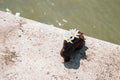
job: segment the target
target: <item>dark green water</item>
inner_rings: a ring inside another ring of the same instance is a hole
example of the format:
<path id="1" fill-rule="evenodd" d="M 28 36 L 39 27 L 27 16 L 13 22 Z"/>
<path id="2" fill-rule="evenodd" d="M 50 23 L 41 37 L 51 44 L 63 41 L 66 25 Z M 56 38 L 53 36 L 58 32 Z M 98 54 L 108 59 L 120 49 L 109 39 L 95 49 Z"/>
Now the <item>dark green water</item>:
<path id="1" fill-rule="evenodd" d="M 78 29 L 85 34 L 89 36 L 101 39 L 107 41 L 112 42 L 118 44 L 120 44 L 120 0 L 0 0 L 0 10 L 6 11 L 4 10 L 7 8 L 9 8 L 13 13 L 18 12 L 22 13 L 21 14 L 21 16 L 31 19 L 39 21 L 43 23 L 50 24 L 54 25 L 54 26 L 66 29 L 76 28 Z"/>

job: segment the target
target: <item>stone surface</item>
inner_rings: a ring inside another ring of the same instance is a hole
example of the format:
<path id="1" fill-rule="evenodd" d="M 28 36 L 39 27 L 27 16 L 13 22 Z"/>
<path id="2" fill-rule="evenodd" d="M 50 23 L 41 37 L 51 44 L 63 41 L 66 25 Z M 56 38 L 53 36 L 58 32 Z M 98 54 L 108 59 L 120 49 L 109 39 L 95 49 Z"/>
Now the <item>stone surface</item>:
<path id="1" fill-rule="evenodd" d="M 51 25 L 48 25 L 37 22 L 23 18 L 19 17 L 15 17 L 14 15 L 5 13 L 5 12 L 0 11 L 0 80 L 52 80 L 120 80 L 120 46 L 118 45 L 107 42 L 93 38 L 86 36 L 86 44 L 82 50 L 77 51 L 73 56 L 70 62 L 62 64 L 62 58 L 60 55 L 60 51 L 63 45 L 63 36 L 66 30 L 60 29 L 55 27 Z M 86 55 L 87 59 L 83 59 Z"/>

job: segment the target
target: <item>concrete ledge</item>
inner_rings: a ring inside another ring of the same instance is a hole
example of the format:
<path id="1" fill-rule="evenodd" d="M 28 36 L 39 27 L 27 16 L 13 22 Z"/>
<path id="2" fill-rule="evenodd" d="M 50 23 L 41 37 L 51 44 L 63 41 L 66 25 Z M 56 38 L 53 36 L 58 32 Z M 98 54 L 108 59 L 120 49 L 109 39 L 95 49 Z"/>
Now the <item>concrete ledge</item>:
<path id="1" fill-rule="evenodd" d="M 44 24 L 34 21 L 19 17 L 15 17 L 15 16 L 11 14 L 7 14 L 4 12 L 0 11 L 0 80 L 52 80 L 120 80 L 120 46 L 107 42 L 93 38 L 86 36 L 86 43 L 85 47 L 81 50 L 76 52 L 71 61 L 67 63 L 64 64 L 60 61 L 62 61 L 62 57 L 60 55 L 60 51 L 62 47 L 63 41 L 63 36 L 66 30 L 60 29 L 53 26 Z M 83 54 L 87 56 L 87 59 L 82 59 L 83 55 Z"/>

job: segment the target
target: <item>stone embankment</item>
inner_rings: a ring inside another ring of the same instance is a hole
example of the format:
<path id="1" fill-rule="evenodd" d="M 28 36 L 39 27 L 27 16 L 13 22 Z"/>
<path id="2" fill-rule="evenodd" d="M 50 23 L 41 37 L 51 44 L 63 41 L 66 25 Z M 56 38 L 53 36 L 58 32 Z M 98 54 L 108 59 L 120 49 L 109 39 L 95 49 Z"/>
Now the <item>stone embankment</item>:
<path id="1" fill-rule="evenodd" d="M 86 40 L 86 44 L 83 48 L 82 50 L 76 52 L 73 56 L 70 62 L 66 63 L 62 63 L 62 58 L 60 55 L 60 51 L 63 45 L 63 37 L 66 30 L 60 29 L 55 27 L 51 25 L 47 25 L 42 23 L 26 19 L 21 17 L 17 17 L 11 14 L 8 14 L 5 12 L 0 11 L 0 80 L 120 80 L 120 45 L 113 44 L 108 42 L 93 38 L 86 36 L 85 35 Z M 86 55 L 87 59 L 83 59 Z"/>

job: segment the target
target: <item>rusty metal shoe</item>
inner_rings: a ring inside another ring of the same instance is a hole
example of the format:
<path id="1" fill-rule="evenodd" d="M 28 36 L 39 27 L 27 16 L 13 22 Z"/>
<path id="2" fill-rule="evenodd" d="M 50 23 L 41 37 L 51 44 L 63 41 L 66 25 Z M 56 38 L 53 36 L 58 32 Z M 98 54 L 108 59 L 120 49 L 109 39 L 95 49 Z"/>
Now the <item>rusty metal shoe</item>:
<path id="1" fill-rule="evenodd" d="M 64 39 L 63 48 L 61 50 L 60 55 L 64 58 L 64 62 L 69 62 L 71 58 L 71 55 L 76 51 L 81 49 L 85 44 L 85 40 L 83 34 L 83 32 L 82 34 L 79 30 L 77 33 L 77 35 L 74 35 L 74 39 L 72 35 L 68 37 L 70 38 L 69 39 L 71 39 L 71 41 L 69 40 L 67 42 L 67 38 L 65 41 Z M 71 33 L 70 32 L 70 34 L 71 34 Z M 75 38 L 75 36 L 76 36 L 76 37 Z"/>

